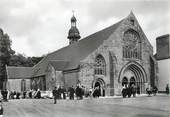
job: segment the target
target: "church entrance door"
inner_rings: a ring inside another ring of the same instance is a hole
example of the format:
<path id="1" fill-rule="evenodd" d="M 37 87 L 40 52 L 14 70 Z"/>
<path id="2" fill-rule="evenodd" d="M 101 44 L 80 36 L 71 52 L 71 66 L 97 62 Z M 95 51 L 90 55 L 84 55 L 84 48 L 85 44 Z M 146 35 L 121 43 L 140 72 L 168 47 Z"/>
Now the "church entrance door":
<path id="1" fill-rule="evenodd" d="M 120 82 L 122 86 L 130 86 L 134 85 L 137 89 L 137 91 L 139 94 L 144 93 L 145 93 L 145 83 L 147 82 L 146 78 L 146 74 L 142 66 L 137 63 L 131 62 L 133 63 L 130 63 L 124 66 L 121 71 L 119 79 L 119 83 Z"/>
<path id="2" fill-rule="evenodd" d="M 104 79 L 98 78 L 99 79 L 95 80 L 93 86 L 94 90 L 97 88 L 99 88 L 100 92 L 100 96 L 105 96 L 105 91 L 104 86 L 105 88 L 105 84 L 103 80 Z"/>

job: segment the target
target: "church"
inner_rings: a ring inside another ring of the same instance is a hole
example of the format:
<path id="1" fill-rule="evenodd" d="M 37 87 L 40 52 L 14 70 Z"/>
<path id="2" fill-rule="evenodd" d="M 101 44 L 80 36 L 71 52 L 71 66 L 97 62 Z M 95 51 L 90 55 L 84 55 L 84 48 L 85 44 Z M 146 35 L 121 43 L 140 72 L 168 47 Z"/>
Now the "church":
<path id="1" fill-rule="evenodd" d="M 71 27 L 68 34 L 69 45 L 46 55 L 39 63 L 32 67 L 28 68 L 22 67 L 18 68 L 10 66 L 7 67 L 8 81 L 8 86 L 12 91 L 12 84 L 14 80 L 18 79 L 19 83 L 19 90 L 35 89 L 46 90 L 51 90 L 57 85 L 68 87 L 75 86 L 79 83 L 88 89 L 98 87 L 104 91 L 106 96 L 121 95 L 122 86 L 126 84 L 131 85 L 133 84 L 140 88 L 140 93 L 145 93 L 145 89 L 149 86 L 158 86 L 157 68 L 157 64 L 156 60 L 153 55 L 153 48 L 142 29 L 132 11 L 129 15 L 120 21 L 106 28 L 88 36 L 82 39 L 81 38 L 80 33 L 76 24 L 77 20 L 74 14 L 71 18 Z"/>

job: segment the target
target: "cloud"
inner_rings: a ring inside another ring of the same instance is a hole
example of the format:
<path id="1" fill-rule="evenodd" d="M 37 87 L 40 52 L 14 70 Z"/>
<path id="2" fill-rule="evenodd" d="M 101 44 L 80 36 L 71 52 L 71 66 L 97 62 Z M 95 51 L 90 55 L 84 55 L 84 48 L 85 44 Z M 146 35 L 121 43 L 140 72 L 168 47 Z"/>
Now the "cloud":
<path id="1" fill-rule="evenodd" d="M 13 43 L 12 47 L 16 52 L 24 53 L 29 56 L 39 56 L 56 50 L 67 45 L 69 41 L 68 41 L 67 37 L 68 31 L 70 27 L 70 19 L 72 15 L 72 10 L 75 10 L 75 15 L 77 19 L 77 26 L 79 30 L 82 38 L 89 35 L 104 28 L 113 24 L 125 17 L 133 10 L 140 24 L 149 40 L 155 49 L 155 39 L 156 37 L 170 32 L 170 26 L 168 22 L 170 21 L 170 17 L 169 13 L 170 3 L 169 1 L 165 1 L 142 0 L 138 1 L 130 0 L 121 0 L 119 1 L 111 0 L 74 0 L 15 0 L 0 0 L 0 26 L 4 31 L 8 33 Z"/>

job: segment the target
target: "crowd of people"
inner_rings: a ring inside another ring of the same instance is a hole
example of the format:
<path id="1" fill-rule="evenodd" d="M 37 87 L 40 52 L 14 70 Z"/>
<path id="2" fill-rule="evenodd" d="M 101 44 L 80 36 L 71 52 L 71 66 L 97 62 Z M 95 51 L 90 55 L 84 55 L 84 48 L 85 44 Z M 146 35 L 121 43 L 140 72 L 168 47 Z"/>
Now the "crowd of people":
<path id="1" fill-rule="evenodd" d="M 69 97 L 70 100 L 74 100 L 76 98 L 78 100 L 82 100 L 84 96 L 85 97 L 92 97 L 96 98 L 100 96 L 101 96 L 101 91 L 99 87 L 95 87 L 94 89 L 88 89 L 82 85 L 79 84 L 75 87 L 72 86 L 68 88 L 67 89 L 60 86 L 54 88 L 54 90 L 52 92 L 54 98 L 54 102 L 56 105 L 56 100 L 59 99 L 66 99 L 66 97 Z"/>
<path id="2" fill-rule="evenodd" d="M 88 89 L 82 85 L 78 84 L 76 87 L 70 86 L 72 87 L 66 88 L 64 86 L 60 86 L 53 88 L 55 89 L 51 91 L 53 99 L 54 99 L 54 104 L 56 104 L 58 99 L 66 99 L 68 96 L 70 100 L 74 100 L 76 96 L 77 101 L 78 100 L 82 100 L 84 96 L 85 97 L 91 97 L 98 98 L 101 96 L 104 96 L 105 92 L 105 90 L 102 90 L 102 93 L 104 94 L 101 95 L 101 88 L 98 86 L 93 89 Z M 35 98 L 39 99 L 42 98 L 40 89 L 36 89 L 38 90 L 32 90 L 20 92 L 16 91 L 14 91 L 0 90 L 0 116 L 3 115 L 3 110 L 2 101 L 8 101 L 8 99 L 16 99 Z M 131 96 L 136 97 L 136 94 L 140 94 L 140 87 L 134 85 L 136 84 L 126 85 L 128 84 L 124 85 L 123 84 L 122 93 L 123 98 L 127 98 L 126 97 L 130 98 Z M 150 97 L 153 93 L 154 97 L 158 91 L 158 89 L 156 86 L 152 87 L 148 86 L 150 87 L 146 88 L 146 92 Z M 169 95 L 169 85 L 167 84 L 165 88 L 166 94 Z"/>
<path id="3" fill-rule="evenodd" d="M 8 99 L 18 99 L 33 98 L 41 98 L 41 92 L 38 88 L 38 90 L 34 90 L 24 91 L 21 92 L 17 91 L 13 90 L 15 91 L 1 90 L 0 93 L 1 91 L 2 100 L 4 101 L 8 101 Z"/>
<path id="4" fill-rule="evenodd" d="M 130 98 L 131 96 L 136 97 L 136 94 L 138 94 L 139 96 L 140 92 L 140 88 L 138 85 L 137 87 L 133 84 L 131 85 L 124 85 L 122 89 L 122 94 L 123 98 L 127 98 L 126 97 Z M 151 96 L 153 94 L 154 97 L 157 93 L 158 91 L 158 89 L 155 85 L 154 87 L 148 86 L 146 89 L 146 94 L 147 92 L 148 96 Z M 168 91 L 169 89 L 170 88 L 166 88 L 166 93 L 169 94 L 168 92 L 170 91 Z"/>
<path id="5" fill-rule="evenodd" d="M 66 99 L 66 97 L 69 97 L 70 100 L 74 100 L 76 96 L 77 100 L 82 100 L 83 98 L 83 96 L 88 96 L 89 95 L 85 87 L 81 85 L 77 85 L 75 89 L 73 86 L 66 89 L 65 87 L 60 87 L 62 86 L 55 87 L 53 91 L 52 92 L 54 99 L 54 103 L 56 103 L 56 100 L 59 99 Z"/>
<path id="6" fill-rule="evenodd" d="M 89 89 L 82 85 L 79 84 L 75 87 L 71 86 L 71 87 L 66 88 L 63 86 L 62 86 L 54 87 L 56 88 L 52 91 L 46 91 L 49 92 L 51 96 L 48 95 L 47 97 L 49 98 L 53 98 L 53 97 L 57 99 L 66 99 L 67 97 L 71 100 L 74 100 L 75 98 L 78 100 L 82 100 L 84 96 L 85 97 L 88 97 L 99 98 L 100 96 L 104 96 L 105 92 L 105 90 L 102 90 L 99 86 L 92 88 Z M 44 92 L 39 90 L 41 89 L 36 89 L 38 90 L 21 91 L 23 92 L 16 91 L 0 90 L 3 101 L 8 101 L 8 99 L 14 99 L 37 98 L 37 99 L 44 98 L 43 94 L 41 93 Z M 136 86 L 133 84 L 129 85 L 123 85 L 122 92 L 121 91 L 123 99 L 124 98 L 129 97 L 136 97 L 136 94 L 140 95 L 140 87 Z M 146 92 L 150 97 L 153 93 L 154 97 L 157 94 L 158 90 L 158 89 L 155 85 L 154 87 L 150 87 L 146 88 Z M 165 88 L 166 92 L 166 94 L 169 94 L 169 85 L 167 84 Z M 101 94 L 102 92 L 102 95 Z"/>
<path id="7" fill-rule="evenodd" d="M 23 91 L 24 92 L 14 91 L 10 91 L 9 94 L 9 99 L 19 99 L 32 98 L 36 98 L 40 99 L 41 97 L 41 92 L 38 88 L 37 90 Z"/>
<path id="8" fill-rule="evenodd" d="M 157 95 L 158 89 L 155 85 L 154 87 L 148 86 L 150 87 L 146 88 L 146 93 L 149 95 L 147 96 L 151 96 L 153 94 L 155 97 L 156 93 Z"/>
<path id="9" fill-rule="evenodd" d="M 84 96 L 85 97 L 97 97 L 101 96 L 100 91 L 100 90 L 97 86 L 94 90 L 85 88 L 83 85 L 78 85 L 75 87 L 70 87 L 66 88 L 63 86 L 59 86 L 54 89 L 53 91 L 49 90 L 48 92 L 53 94 L 53 96 L 48 96 L 51 94 L 47 94 L 49 95 L 45 97 L 51 98 L 56 97 L 56 99 L 66 99 L 67 97 L 71 100 L 74 100 L 76 98 L 78 100 L 82 100 Z M 8 99 L 24 99 L 28 98 L 30 99 L 35 98 L 33 99 L 37 98 L 36 99 L 44 98 L 43 94 L 42 93 L 42 92 L 46 92 L 46 91 L 39 91 L 41 90 L 39 89 L 35 90 L 31 89 L 32 90 L 24 91 L 17 91 L 13 90 L 13 91 L 4 90 L 0 91 L 2 96 L 3 101 L 8 101 Z M 57 91 L 53 92 L 55 90 Z"/>
<path id="10" fill-rule="evenodd" d="M 127 98 L 130 98 L 133 94 L 133 97 L 136 97 L 136 93 L 139 94 L 140 94 L 140 88 L 135 86 L 134 84 L 130 85 L 127 85 L 125 84 L 122 89 L 122 94 L 123 98 L 129 97 Z"/>

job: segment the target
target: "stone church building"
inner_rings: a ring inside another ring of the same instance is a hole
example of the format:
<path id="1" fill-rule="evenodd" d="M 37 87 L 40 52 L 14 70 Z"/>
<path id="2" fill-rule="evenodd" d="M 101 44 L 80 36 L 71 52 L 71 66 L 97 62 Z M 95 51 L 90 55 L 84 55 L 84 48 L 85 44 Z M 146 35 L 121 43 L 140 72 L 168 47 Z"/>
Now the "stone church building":
<path id="1" fill-rule="evenodd" d="M 140 88 L 140 93 L 145 93 L 145 90 L 148 85 L 157 86 L 157 78 L 156 74 L 157 72 L 156 61 L 153 55 L 153 48 L 148 40 L 146 36 L 133 13 L 131 12 L 128 16 L 123 19 L 115 24 L 108 27 L 102 30 L 81 39 L 79 31 L 76 25 L 77 21 L 74 15 L 72 16 L 71 21 L 71 27 L 68 34 L 69 45 L 54 52 L 50 53 L 46 56 L 37 64 L 31 68 L 27 80 L 30 79 L 30 87 L 35 89 L 39 88 L 43 90 L 53 89 L 54 86 L 61 85 L 67 87 L 76 86 L 78 82 L 87 88 L 94 88 L 98 86 L 105 91 L 105 95 L 120 95 L 123 84 L 134 84 Z M 11 74 L 8 78 L 8 80 L 12 80 L 12 74 L 18 73 L 22 71 L 13 70 L 15 73 L 12 73 L 11 69 L 15 69 L 16 68 L 7 67 L 8 74 Z M 23 76 L 22 80 L 26 79 Z M 28 81 L 24 83 L 27 84 Z"/>

